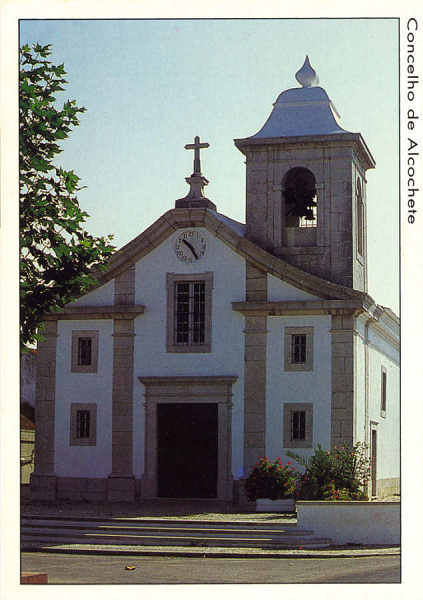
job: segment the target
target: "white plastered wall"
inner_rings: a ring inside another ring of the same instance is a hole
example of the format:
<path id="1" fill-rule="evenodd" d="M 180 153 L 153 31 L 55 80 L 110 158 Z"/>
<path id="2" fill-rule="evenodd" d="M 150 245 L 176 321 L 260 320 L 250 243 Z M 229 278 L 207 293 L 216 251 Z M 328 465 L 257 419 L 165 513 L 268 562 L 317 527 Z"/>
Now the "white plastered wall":
<path id="1" fill-rule="evenodd" d="M 55 471 L 57 476 L 70 477 L 102 478 L 109 476 L 111 471 L 112 384 L 113 360 L 113 324 L 111 320 L 58 321 L 57 355 L 56 364 L 56 406 L 55 429 Z M 95 330 L 99 331 L 98 346 L 98 373 L 71 373 L 71 354 L 72 332 L 76 330 Z M 70 418 L 71 406 L 74 402 L 97 403 L 96 446 L 70 446 Z"/>
<path id="2" fill-rule="evenodd" d="M 267 279 L 268 283 L 268 301 L 296 301 L 319 300 L 320 298 L 297 288 L 281 280 L 270 274 L 269 274 Z"/>
<path id="3" fill-rule="evenodd" d="M 382 339 L 370 328 L 369 337 L 369 418 L 374 423 L 378 423 L 375 427 L 377 431 L 377 479 L 382 479 L 399 477 L 400 473 L 400 404 L 399 367 L 397 363 L 392 360 L 392 349 L 387 342 Z M 382 366 L 386 369 L 387 377 L 387 392 L 385 417 L 381 413 L 381 376 Z"/>
<path id="4" fill-rule="evenodd" d="M 135 303 L 145 305 L 145 313 L 135 320 L 134 373 L 134 474 L 138 479 L 144 471 L 144 388 L 137 378 L 141 376 L 238 375 L 238 381 L 233 385 L 232 432 L 232 465 L 234 478 L 239 476 L 242 467 L 243 435 L 244 317 L 232 309 L 231 302 L 245 300 L 245 260 L 203 228 L 197 228 L 207 240 L 207 252 L 196 264 L 187 264 L 177 259 L 174 248 L 176 238 L 183 229 L 176 232 L 136 264 Z M 191 274 L 213 272 L 212 312 L 212 353 L 173 354 L 166 351 L 167 312 L 166 273 Z"/>
<path id="5" fill-rule="evenodd" d="M 377 430 L 377 479 L 382 479 L 399 477 L 400 471 L 400 396 L 398 352 L 389 341 L 383 339 L 371 323 L 368 329 L 368 344 L 364 343 L 366 339 L 365 316 L 356 320 L 357 335 L 355 337 L 355 379 L 356 385 L 355 402 L 355 441 L 366 441 L 370 444 L 370 431 L 371 427 Z M 382 366 L 386 369 L 387 377 L 387 408 L 384 417 L 381 412 L 381 380 Z M 366 420 L 365 409 L 365 359 L 366 345 L 368 356 L 368 414 Z"/>
<path id="6" fill-rule="evenodd" d="M 330 448 L 331 390 L 331 335 L 329 331 L 331 327 L 331 321 L 330 316 L 324 315 L 314 316 L 268 317 L 267 384 L 266 425 L 266 454 L 272 460 L 280 456 L 283 460 L 291 460 L 284 454 L 283 443 L 283 404 L 296 402 L 313 403 L 313 447 L 319 444 L 326 448 Z M 284 327 L 313 327 L 314 332 L 313 347 L 313 371 L 284 371 Z M 308 456 L 314 453 L 312 449 L 291 449 L 302 456 Z"/>
<path id="7" fill-rule="evenodd" d="M 81 297 L 69 304 L 69 306 L 97 306 L 112 305 L 114 302 L 114 280 L 112 280 L 97 288 Z"/>

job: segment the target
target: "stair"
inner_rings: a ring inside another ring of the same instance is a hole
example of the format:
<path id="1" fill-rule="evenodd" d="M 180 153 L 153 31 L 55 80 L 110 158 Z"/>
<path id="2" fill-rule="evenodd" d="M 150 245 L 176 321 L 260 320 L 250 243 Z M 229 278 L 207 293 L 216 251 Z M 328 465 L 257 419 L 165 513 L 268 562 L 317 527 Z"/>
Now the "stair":
<path id="1" fill-rule="evenodd" d="M 68 545 L 113 546 L 136 546 L 140 549 L 149 547 L 210 548 L 227 548 L 271 550 L 280 549 L 314 549 L 328 547 L 333 542 L 328 538 L 314 537 L 312 531 L 298 529 L 295 523 L 282 524 L 276 523 L 263 524 L 255 522 L 206 522 L 175 520 L 95 519 L 66 518 L 54 519 L 38 517 L 22 517 L 21 543 L 24 550 Z"/>

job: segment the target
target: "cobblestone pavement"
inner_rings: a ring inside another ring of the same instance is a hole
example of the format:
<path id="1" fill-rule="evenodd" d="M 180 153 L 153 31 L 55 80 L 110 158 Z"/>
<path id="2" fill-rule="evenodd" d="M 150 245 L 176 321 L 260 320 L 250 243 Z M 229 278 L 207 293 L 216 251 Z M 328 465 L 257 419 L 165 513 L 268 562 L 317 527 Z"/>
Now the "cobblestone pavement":
<path id="1" fill-rule="evenodd" d="M 242 521 L 263 523 L 272 522 L 277 523 L 295 519 L 295 514 L 262 513 L 250 512 L 222 512 L 213 510 L 212 506 L 208 507 L 203 505 L 183 503 L 163 505 L 150 503 L 137 504 L 119 503 L 108 504 L 104 503 L 64 502 L 49 503 L 35 502 L 21 502 L 21 515 L 42 516 L 73 517 L 125 518 L 132 519 L 147 519 L 156 518 L 174 520 L 229 521 L 243 522 Z"/>
<path id="2" fill-rule="evenodd" d="M 220 506 L 215 506 L 211 503 L 174 501 L 165 502 L 121 503 L 99 503 L 59 501 L 54 503 L 38 502 L 23 500 L 21 504 L 21 514 L 37 516 L 102 517 L 145 519 L 149 518 L 202 520 L 219 521 L 253 521 L 261 523 L 272 522 L 286 522 L 286 519 L 295 519 L 295 513 L 258 513 L 254 511 L 233 512 L 229 510 L 223 512 Z M 399 495 L 376 499 L 380 501 L 396 502 L 400 500 Z"/>

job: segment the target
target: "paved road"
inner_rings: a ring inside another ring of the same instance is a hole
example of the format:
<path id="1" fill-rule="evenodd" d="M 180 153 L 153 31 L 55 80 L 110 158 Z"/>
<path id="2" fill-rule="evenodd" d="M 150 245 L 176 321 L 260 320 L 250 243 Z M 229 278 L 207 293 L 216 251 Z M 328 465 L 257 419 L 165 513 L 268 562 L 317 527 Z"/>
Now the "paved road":
<path id="1" fill-rule="evenodd" d="M 217 583 L 223 584 L 250 583 L 400 583 L 400 556 L 363 558 L 297 559 L 222 559 L 112 556 L 47 554 L 23 552 L 21 565 L 23 571 L 39 571 L 48 573 L 49 583 L 66 584 L 194 584 Z M 135 566 L 135 570 L 125 570 L 126 565 Z"/>

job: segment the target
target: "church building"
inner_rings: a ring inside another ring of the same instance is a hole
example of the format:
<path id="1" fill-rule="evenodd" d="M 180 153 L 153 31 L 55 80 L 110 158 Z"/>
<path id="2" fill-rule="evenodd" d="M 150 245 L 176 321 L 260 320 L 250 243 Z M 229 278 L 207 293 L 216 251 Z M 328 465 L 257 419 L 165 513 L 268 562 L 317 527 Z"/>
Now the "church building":
<path id="1" fill-rule="evenodd" d="M 379 497 L 399 491 L 400 456 L 399 403 L 399 319 L 390 309 L 377 304 L 367 293 L 366 170 L 376 168 L 374 159 L 361 134 L 346 131 L 339 125 L 339 115 L 307 59 L 296 75 L 299 86 L 280 93 L 267 120 L 258 133 L 234 142 L 246 162 L 246 224 L 219 213 L 214 203 L 204 195 L 207 181 L 201 169 L 200 152 L 208 146 L 197 137 L 186 148 L 195 152 L 188 193 L 140 235 L 116 252 L 95 288 L 57 313 L 45 314 L 43 342 L 39 344 L 36 393 L 36 462 L 31 481 L 33 499 L 138 501 L 167 498 L 208 499 L 241 505 L 246 503 L 243 481 L 259 457 L 287 459 L 287 449 L 308 456 L 319 443 L 324 448 L 361 441 L 367 443 L 373 469 L 368 495 Z"/>

